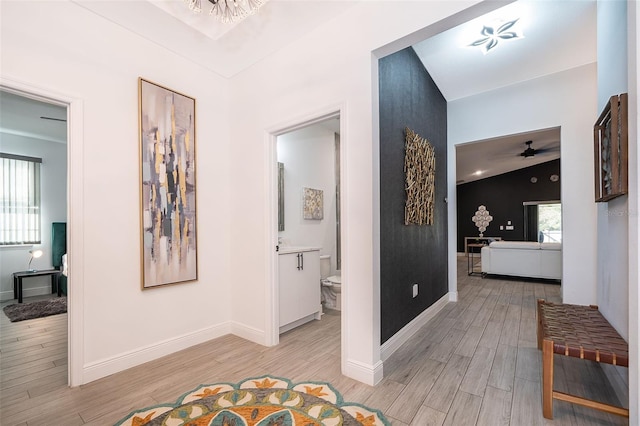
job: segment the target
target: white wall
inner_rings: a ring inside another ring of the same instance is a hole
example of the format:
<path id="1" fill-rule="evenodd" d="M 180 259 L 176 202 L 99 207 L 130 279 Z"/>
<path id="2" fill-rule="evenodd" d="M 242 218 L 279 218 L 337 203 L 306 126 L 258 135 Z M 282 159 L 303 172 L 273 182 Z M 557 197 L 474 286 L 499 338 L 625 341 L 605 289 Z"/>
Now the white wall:
<path id="1" fill-rule="evenodd" d="M 277 151 L 278 161 L 283 163 L 285 180 L 284 186 L 285 222 L 285 229 L 278 234 L 287 245 L 321 247 L 320 255 L 331 255 L 332 274 L 336 274 L 336 243 L 335 136 L 334 132 L 318 124 L 278 136 Z M 323 220 L 313 220 L 303 219 L 302 188 L 318 189 L 323 191 Z"/>
<path id="2" fill-rule="evenodd" d="M 343 269 L 352 290 L 342 296 L 351 313 L 345 316 L 348 343 L 345 352 L 356 372 L 350 374 L 371 382 L 373 369 L 380 380 L 379 343 L 379 311 L 372 276 L 372 128 L 372 51 L 477 2 L 409 2 L 400 7 L 391 2 L 362 2 L 346 10 L 343 15 L 280 50 L 230 83 L 177 55 L 114 24 L 69 1 L 48 2 L 2 2 L 0 49 L 2 53 L 1 81 L 4 85 L 27 88 L 74 100 L 76 124 L 72 122 L 71 171 L 70 217 L 79 214 L 82 224 L 68 225 L 82 261 L 75 264 L 70 252 L 70 310 L 73 363 L 81 365 L 75 383 L 83 383 L 230 331 L 256 341 L 269 341 L 264 335 L 272 316 L 267 295 L 273 273 L 272 253 L 278 234 L 270 235 L 271 183 L 264 179 L 275 159 L 269 158 L 268 129 L 283 123 L 292 123 L 330 105 L 343 110 L 345 151 L 343 210 L 345 214 L 343 244 L 351 273 Z M 137 113 L 137 80 L 140 76 L 196 98 L 197 114 L 199 281 L 141 291 L 139 263 L 139 221 Z M 354 33 L 353 22 L 361 27 Z"/>
<path id="3" fill-rule="evenodd" d="M 0 300 L 13 300 L 13 272 L 26 270 L 30 257 L 29 252 L 32 248 L 43 250 L 43 256 L 32 261 L 32 267 L 39 270 L 52 268 L 51 247 L 51 222 L 65 222 L 67 210 L 67 193 L 66 178 L 67 166 L 66 145 L 61 143 L 3 133 L 0 136 L 0 152 L 42 158 L 41 171 L 41 233 L 41 244 L 29 246 L 0 247 Z M 23 287 L 24 297 L 51 293 L 51 278 L 46 276 L 27 279 L 23 281 Z"/>
<path id="4" fill-rule="evenodd" d="M 70 209 L 83 213 L 82 264 L 72 265 L 70 289 L 82 294 L 82 381 L 88 381 L 229 330 L 267 341 L 264 333 L 271 316 L 267 294 L 273 269 L 273 250 L 278 234 L 270 231 L 273 222 L 269 175 L 275 159 L 270 157 L 269 130 L 293 125 L 327 109 L 341 110 L 343 155 L 343 272 L 350 286 L 343 296 L 343 347 L 349 375 L 372 382 L 379 367 L 379 299 L 375 289 L 373 241 L 373 147 L 376 143 L 374 62 L 371 52 L 478 3 L 472 0 L 431 2 L 360 2 L 342 15 L 297 40 L 229 82 L 69 2 L 2 2 L 0 37 L 2 83 L 16 81 L 80 100 L 82 157 L 69 164 L 79 194 L 73 194 Z M 140 291 L 139 264 L 137 97 L 138 75 L 197 98 L 199 282 Z M 552 117 L 571 112 L 562 134 L 563 158 L 574 158 L 563 170 L 563 202 L 573 205 L 565 230 L 574 236 L 595 229 L 595 209 L 580 203 L 581 194 L 592 194 L 592 159 L 590 130 L 596 109 L 595 93 L 579 94 L 575 99 L 561 94 L 576 95 L 572 88 L 582 83 L 593 85 L 596 71 L 588 67 L 575 81 L 569 79 L 553 98 L 560 105 L 546 104 L 545 120 L 527 125 L 508 116 L 496 123 L 499 115 L 485 118 L 510 133 L 519 127 L 528 129 L 564 125 Z M 589 274 L 595 254 L 593 231 L 585 234 L 564 259 L 576 272 L 568 274 L 572 281 Z M 637 356 L 631 380 L 631 394 L 637 396 Z M 595 287 L 587 280 L 585 299 L 595 299 Z M 591 110 L 578 132 L 577 125 L 582 115 L 574 110 Z M 637 150 L 632 168 L 637 193 Z M 635 317 L 637 321 L 637 287 L 629 290 L 635 298 Z M 473 138 L 459 134 L 459 143 Z M 501 105 L 500 114 L 514 110 Z M 637 258 L 637 235 L 632 249 Z M 485 128 L 486 138 L 496 134 Z M 522 96 L 508 101 L 521 102 Z"/>
<path id="5" fill-rule="evenodd" d="M 597 303 L 601 312 L 623 337 L 628 340 L 629 325 L 628 320 L 629 270 L 629 212 L 628 196 L 624 195 L 605 203 L 598 203 L 598 225 L 597 236 L 598 246 Z M 611 1 L 598 1 L 597 13 L 598 25 L 597 37 L 598 53 L 598 116 L 612 96 L 628 92 L 627 77 L 627 2 Z"/>
<path id="6" fill-rule="evenodd" d="M 623 376 L 628 375 L 629 402 L 630 414 L 629 424 L 640 424 L 640 395 L 639 391 L 640 379 L 640 344 L 638 338 L 640 323 L 638 309 L 640 302 L 639 290 L 640 284 L 638 271 L 640 262 L 638 251 L 640 208 L 638 204 L 638 165 L 640 161 L 638 146 L 639 135 L 638 130 L 638 90 L 640 78 L 638 74 L 638 26 L 640 19 L 636 2 L 600 1 L 598 3 L 598 110 L 602 110 L 611 95 L 629 92 L 629 194 L 598 205 L 598 305 L 603 314 L 629 343 L 630 354 L 629 369 L 618 369 Z"/>
<path id="7" fill-rule="evenodd" d="M 274 184 L 262 180 L 272 172 L 268 132 L 302 122 L 331 110 L 340 110 L 341 126 L 342 216 L 342 276 L 344 280 L 342 321 L 343 373 L 372 384 L 381 377 L 379 322 L 379 297 L 375 286 L 373 241 L 374 179 L 373 148 L 377 143 L 373 136 L 378 123 L 372 119 L 376 83 L 371 79 L 378 64 L 372 59 L 372 51 L 433 23 L 474 3 L 456 2 L 402 2 L 399 8 L 397 2 L 359 2 L 334 20 L 302 37 L 233 79 L 233 108 L 235 118 L 231 124 L 236 131 L 232 154 L 234 163 L 242 163 L 251 173 L 242 174 L 236 181 L 237 190 L 233 195 L 234 234 L 232 252 L 241 253 L 254 260 L 256 268 L 242 268 L 242 258 L 233 259 L 233 268 L 243 286 L 237 289 L 233 313 L 234 318 L 256 328 L 270 320 L 268 296 L 275 262 L 274 254 L 267 250 L 276 244 L 277 233 L 269 231 L 273 222 L 269 192 L 264 189 Z M 242 294 L 256 294 L 250 301 L 240 304 Z"/>
<path id="8" fill-rule="evenodd" d="M 83 343 L 77 351 L 72 341 L 72 360 L 81 366 L 79 381 L 83 383 L 176 350 L 229 332 L 232 277 L 229 269 L 230 243 L 228 207 L 232 188 L 230 155 L 229 98 L 228 83 L 216 75 L 70 2 L 2 2 L 0 49 L 2 53 L 1 83 L 37 88 L 78 100 L 81 107 L 74 117 L 82 123 L 70 121 L 74 136 L 68 148 L 73 151 L 73 143 L 82 144 L 82 158 L 70 158 L 69 169 L 74 178 L 69 213 L 82 212 L 81 232 L 74 235 L 81 244 L 75 258 L 82 258 L 82 262 L 74 263 L 74 253 L 70 252 L 70 318 L 80 315 L 72 330 L 71 340 Z M 142 77 L 196 98 L 196 126 L 199 280 L 194 282 L 141 291 L 140 278 L 138 139 L 138 77 Z M 68 223 L 70 234 L 74 232 L 74 223 Z"/>
<path id="9" fill-rule="evenodd" d="M 628 2 L 628 22 L 627 26 L 628 42 L 628 53 L 629 123 L 629 251 L 629 292 L 628 296 L 629 318 L 629 347 L 630 351 L 629 368 L 629 389 L 630 413 L 629 424 L 640 424 L 640 341 L 639 337 L 640 321 L 640 280 L 639 276 L 640 260 L 639 242 L 640 238 L 640 200 L 638 196 L 640 185 L 640 175 L 637 168 L 640 163 L 640 151 L 637 146 L 640 139 L 640 104 L 638 93 L 640 86 L 640 70 L 638 66 L 638 59 L 640 48 L 640 12 L 637 2 Z"/>
<path id="10" fill-rule="evenodd" d="M 592 128 L 596 115 L 596 63 L 448 103 L 449 142 L 450 146 L 468 142 L 528 131 L 557 127 L 561 127 L 561 194 L 563 209 L 563 269 L 562 294 L 564 303 L 591 304 L 596 302 L 596 214 L 593 198 L 593 169 Z M 455 197 L 455 181 L 451 180 L 449 192 L 451 198 Z M 450 156 L 449 167 L 455 168 L 455 156 Z"/>

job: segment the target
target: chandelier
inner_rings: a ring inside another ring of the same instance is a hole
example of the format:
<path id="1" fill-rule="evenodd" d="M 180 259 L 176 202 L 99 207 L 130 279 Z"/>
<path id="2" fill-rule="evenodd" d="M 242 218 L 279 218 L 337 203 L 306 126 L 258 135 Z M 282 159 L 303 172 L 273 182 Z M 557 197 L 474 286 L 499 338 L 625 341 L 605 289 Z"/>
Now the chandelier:
<path id="1" fill-rule="evenodd" d="M 229 23 L 242 20 L 247 16 L 255 13 L 267 0 L 204 0 L 211 3 L 212 7 L 209 14 L 214 16 L 223 23 Z M 200 13 L 202 10 L 201 0 L 183 0 L 194 13 Z"/>

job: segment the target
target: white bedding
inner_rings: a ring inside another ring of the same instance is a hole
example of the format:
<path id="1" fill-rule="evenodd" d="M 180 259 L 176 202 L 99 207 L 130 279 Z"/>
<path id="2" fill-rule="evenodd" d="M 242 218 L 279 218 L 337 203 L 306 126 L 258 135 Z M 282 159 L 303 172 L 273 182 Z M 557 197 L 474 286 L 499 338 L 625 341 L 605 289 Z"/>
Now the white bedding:
<path id="1" fill-rule="evenodd" d="M 65 253 L 62 257 L 62 274 L 65 276 L 67 276 L 67 254 Z"/>

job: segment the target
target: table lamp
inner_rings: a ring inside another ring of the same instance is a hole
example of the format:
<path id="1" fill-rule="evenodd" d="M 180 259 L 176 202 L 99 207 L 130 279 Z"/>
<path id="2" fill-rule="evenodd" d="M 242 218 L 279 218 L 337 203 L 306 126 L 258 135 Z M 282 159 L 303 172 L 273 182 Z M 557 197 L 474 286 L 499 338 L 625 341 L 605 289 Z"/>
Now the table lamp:
<path id="1" fill-rule="evenodd" d="M 43 255 L 43 251 L 41 250 L 31 250 L 29 251 L 30 255 L 30 258 L 28 266 L 28 272 L 35 272 L 36 270 L 31 268 L 31 263 L 34 258 L 38 258 L 42 256 Z"/>

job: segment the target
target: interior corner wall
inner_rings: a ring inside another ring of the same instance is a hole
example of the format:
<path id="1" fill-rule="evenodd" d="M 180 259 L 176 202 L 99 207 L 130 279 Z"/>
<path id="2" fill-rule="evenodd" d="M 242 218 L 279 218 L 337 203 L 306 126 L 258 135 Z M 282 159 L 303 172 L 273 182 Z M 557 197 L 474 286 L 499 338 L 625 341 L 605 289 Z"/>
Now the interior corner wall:
<path id="1" fill-rule="evenodd" d="M 461 11 L 478 2 L 473 0 L 450 2 L 407 2 L 400 8 L 393 2 L 355 2 L 341 14 L 297 39 L 254 66 L 233 78 L 232 118 L 231 125 L 234 130 L 232 162 L 252 172 L 236 174 L 231 206 L 234 219 L 231 252 L 236 254 L 233 260 L 234 280 L 238 282 L 233 310 L 238 319 L 255 329 L 269 319 L 269 291 L 276 259 L 269 247 L 273 247 L 277 238 L 276 217 L 268 218 L 278 212 L 267 189 L 276 184 L 264 180 L 274 166 L 265 139 L 265 133 L 306 122 L 330 111 L 340 111 L 341 133 L 341 161 L 342 295 L 342 373 L 367 383 L 375 383 L 381 369 L 379 322 L 380 298 L 374 275 L 377 254 L 373 253 L 374 232 L 373 219 L 374 192 L 373 179 L 376 167 L 373 162 L 378 124 L 373 101 L 377 81 L 372 80 L 378 63 L 372 52 Z M 242 267 L 247 258 L 251 258 L 255 268 Z M 246 301 L 246 294 L 256 295 Z"/>
<path id="2" fill-rule="evenodd" d="M 524 241 L 524 215 L 523 202 L 532 201 L 561 201 L 561 179 L 555 182 L 548 179 L 552 175 L 560 175 L 560 159 L 558 159 L 510 172 L 463 184 L 457 185 L 457 252 L 464 252 L 464 237 L 474 237 L 479 235 L 479 231 L 471 219 L 480 205 L 485 205 L 493 218 L 483 235 L 489 237 L 499 237 L 504 240 L 517 241 Z M 506 230 L 507 221 L 511 222 L 514 230 Z M 532 177 L 538 178 L 535 183 L 530 182 Z M 504 226 L 505 230 L 500 230 L 500 226 Z"/>
<path id="3" fill-rule="evenodd" d="M 563 212 L 563 267 L 562 296 L 565 303 L 596 304 L 596 234 L 587 230 L 596 230 L 596 208 L 593 199 L 593 123 L 596 116 L 597 85 L 596 64 L 592 63 L 579 67 L 448 103 L 449 143 L 453 145 L 535 130 L 560 127 L 561 137 L 561 196 Z M 448 165 L 455 168 L 455 158 Z"/>
<path id="4" fill-rule="evenodd" d="M 446 294 L 448 287 L 447 239 L 447 207 L 445 201 L 447 186 L 447 102 L 411 47 L 379 59 L 380 151 L 380 282 L 381 304 L 381 344 L 387 340 L 430 306 Z M 406 191 L 404 167 L 405 151 L 405 126 L 429 141 L 434 148 L 436 160 L 434 225 L 404 225 Z M 412 287 L 416 283 L 418 287 L 418 297 L 412 297 Z"/>
<path id="5" fill-rule="evenodd" d="M 623 337 L 629 339 L 629 314 L 627 301 L 629 292 L 629 209 L 628 196 L 624 195 L 603 203 L 597 203 L 598 219 L 597 235 L 598 257 L 597 286 L 598 290 L 597 303 L 601 312 Z M 628 91 L 627 76 L 627 2 L 605 1 L 597 1 L 598 86 L 598 115 L 609 101 L 610 97 Z"/>
<path id="6" fill-rule="evenodd" d="M 41 243 L 33 246 L 33 248 L 43 250 L 43 256 L 32 261 L 32 267 L 40 270 L 52 268 L 51 245 L 51 222 L 65 222 L 67 215 L 67 187 L 66 183 L 67 167 L 66 144 L 5 133 L 0 133 L 0 150 L 6 153 L 41 158 Z M 32 246 L 13 246 L 0 248 L 0 300 L 13 300 L 13 272 L 26 270 L 30 256 L 28 252 Z M 50 277 L 44 276 L 24 280 L 23 289 L 25 297 L 51 293 L 51 282 Z"/>
<path id="7" fill-rule="evenodd" d="M 69 212 L 82 211 L 82 235 L 72 236 L 74 224 L 68 222 L 69 238 L 82 240 L 82 263 L 74 263 L 72 252 L 69 259 L 69 300 L 70 318 L 82 311 L 82 323 L 70 328 L 73 334 L 79 327 L 83 335 L 70 334 L 71 348 L 81 347 L 73 361 L 82 373 L 75 380 L 85 383 L 229 332 L 232 276 L 229 267 L 229 209 L 232 173 L 229 158 L 229 83 L 217 75 L 105 19 L 70 1 L 47 2 L 3 2 L 0 26 L 1 75 L 3 84 L 39 88 L 48 93 L 60 93 L 62 99 L 76 99 L 82 104 L 81 123 L 69 123 L 72 129 L 81 126 L 80 138 L 71 140 L 68 150 L 73 153 L 73 143 L 82 144 L 82 158 L 71 158 L 68 165 L 74 179 Z M 196 98 L 196 121 L 197 189 L 198 281 L 141 291 L 138 111 L 138 80 L 139 76 Z M 74 290 L 83 297 L 74 305 Z"/>

